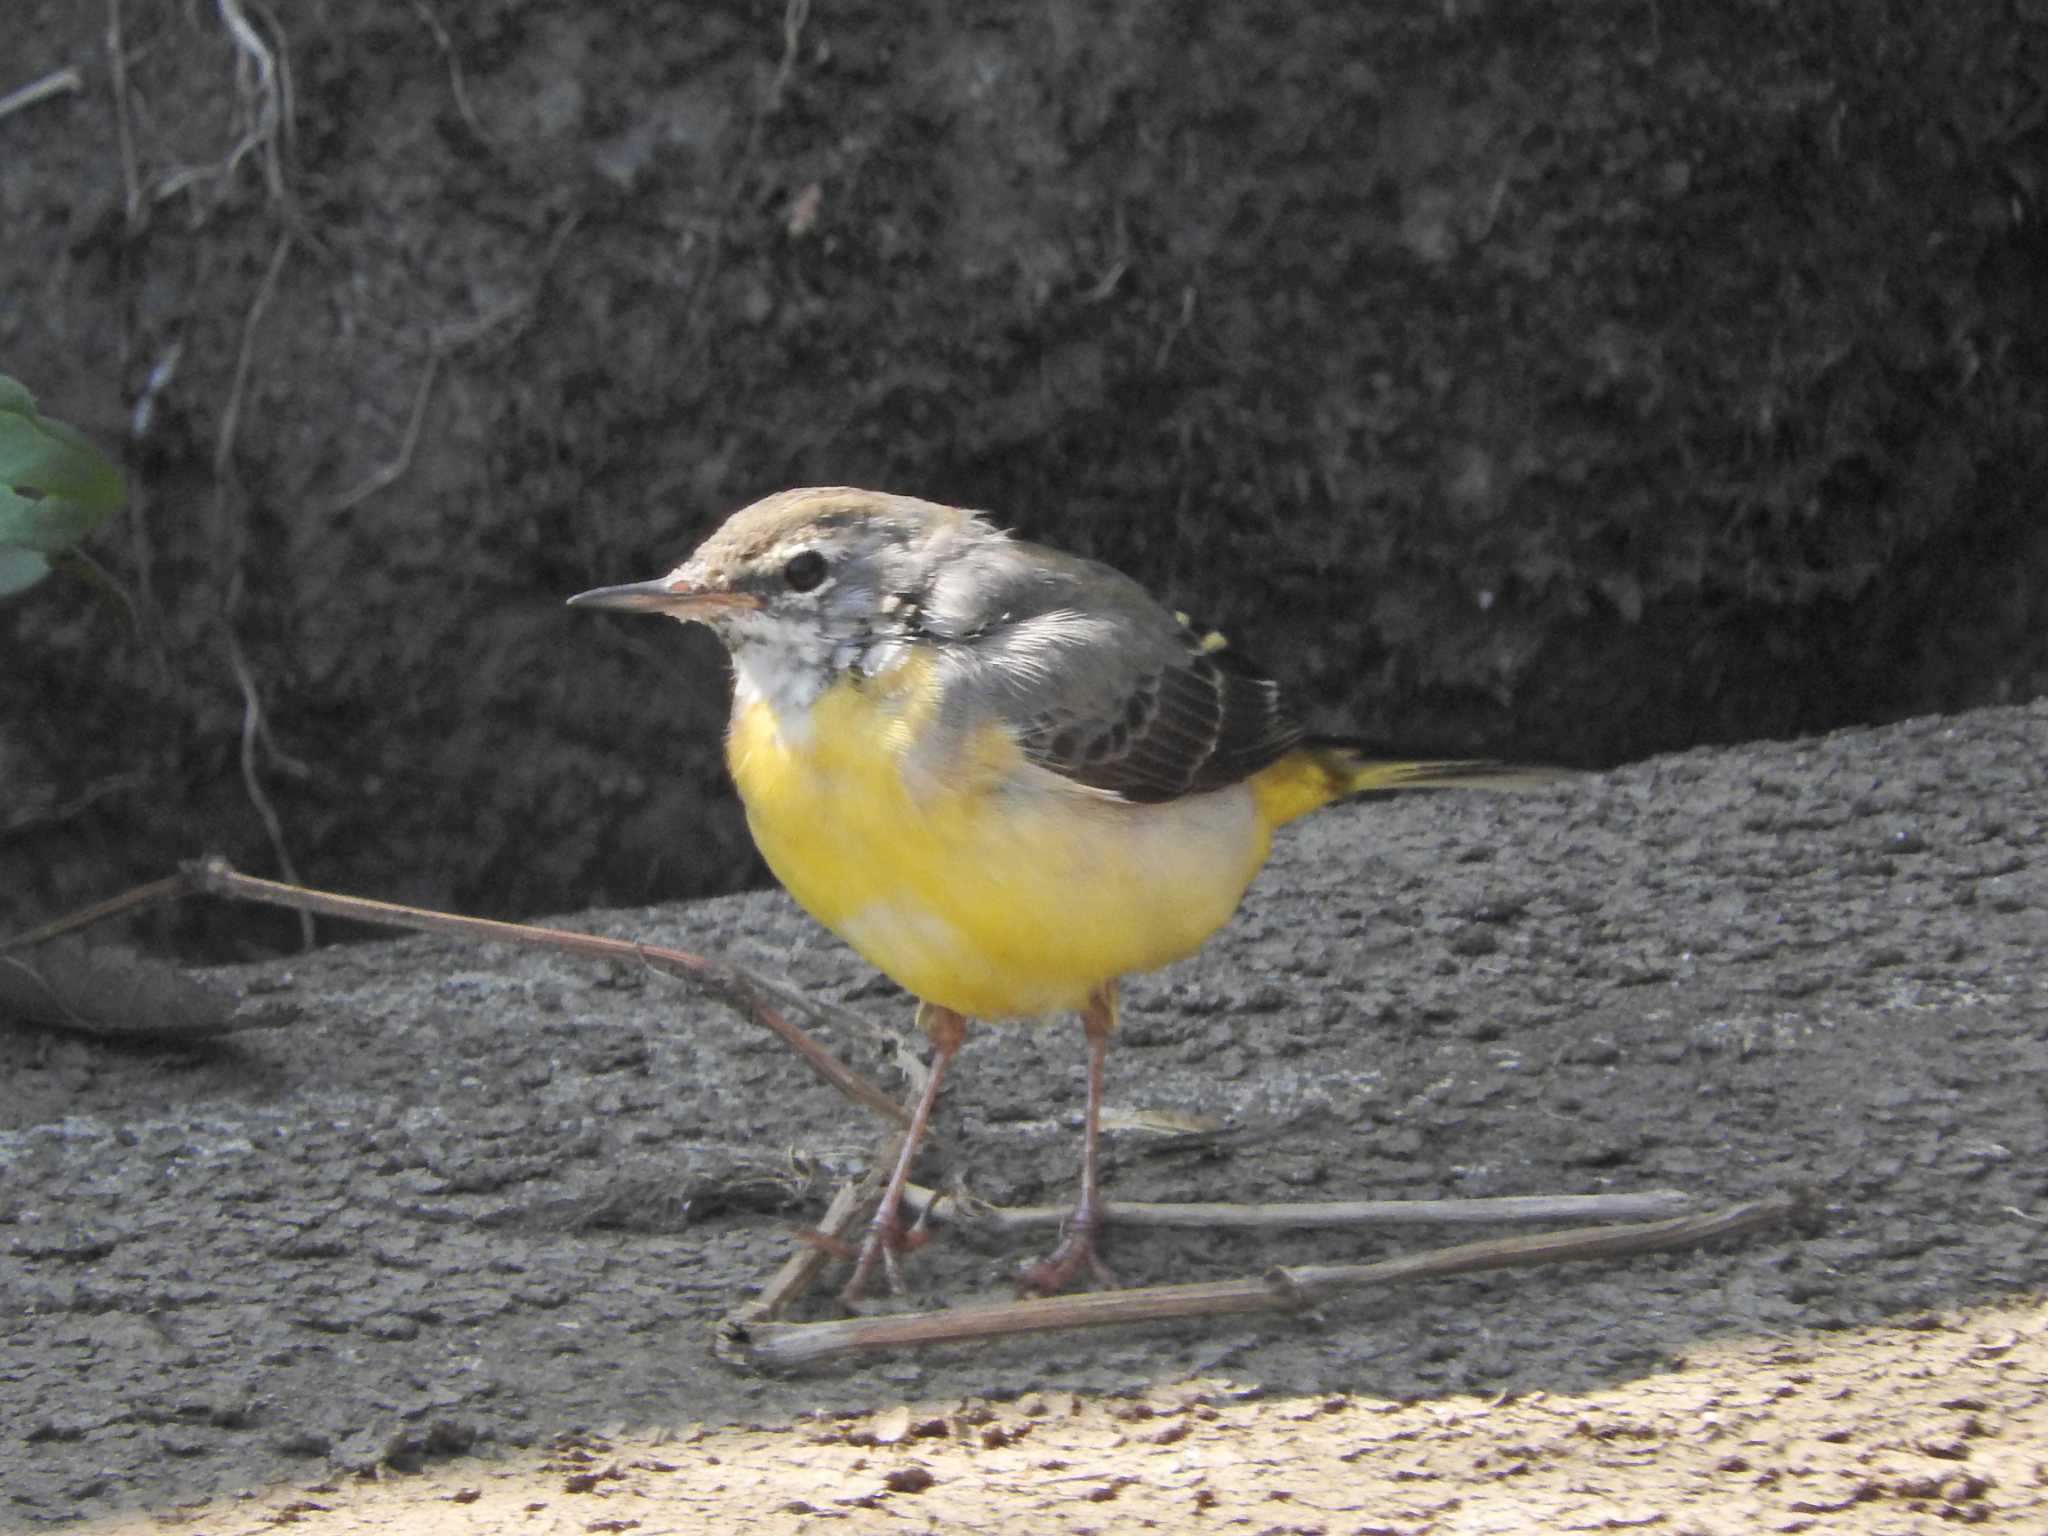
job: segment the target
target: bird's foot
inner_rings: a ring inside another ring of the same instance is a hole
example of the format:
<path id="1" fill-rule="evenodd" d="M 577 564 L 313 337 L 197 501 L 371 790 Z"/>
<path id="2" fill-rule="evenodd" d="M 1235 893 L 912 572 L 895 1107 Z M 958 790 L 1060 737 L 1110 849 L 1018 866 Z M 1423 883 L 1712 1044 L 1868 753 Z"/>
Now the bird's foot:
<path id="1" fill-rule="evenodd" d="M 1077 1209 L 1063 1238 L 1053 1252 L 1040 1260 L 1020 1267 L 1014 1277 L 1018 1290 L 1025 1295 L 1039 1296 L 1053 1294 L 1065 1289 L 1083 1268 L 1087 1269 L 1097 1286 L 1104 1289 L 1116 1289 L 1119 1283 L 1100 1255 L 1097 1240 L 1102 1223 L 1099 1213 L 1091 1202 L 1085 1202 Z"/>
<path id="2" fill-rule="evenodd" d="M 901 1293 L 904 1289 L 900 1266 L 900 1255 L 922 1247 L 929 1239 L 930 1233 L 923 1213 L 915 1225 L 905 1226 L 899 1203 L 890 1202 L 877 1209 L 861 1247 L 852 1274 L 840 1292 L 841 1300 L 851 1307 L 862 1300 L 877 1267 L 882 1269 L 890 1293 Z"/>

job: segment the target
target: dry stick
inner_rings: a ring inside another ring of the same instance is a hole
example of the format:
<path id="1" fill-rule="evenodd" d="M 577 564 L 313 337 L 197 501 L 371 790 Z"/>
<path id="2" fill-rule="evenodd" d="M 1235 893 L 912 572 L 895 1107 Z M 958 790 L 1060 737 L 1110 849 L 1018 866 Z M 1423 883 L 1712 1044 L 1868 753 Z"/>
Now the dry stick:
<path id="1" fill-rule="evenodd" d="M 1670 1217 L 1690 1210 L 1694 1199 L 1679 1190 L 1657 1190 L 1623 1194 L 1584 1196 L 1535 1196 L 1434 1200 L 1225 1203 L 1105 1202 L 1103 1222 L 1124 1227 L 1250 1231 L 1537 1222 L 1574 1218 L 1583 1221 L 1620 1221 Z M 746 1364 L 733 1340 L 748 1329 L 777 1320 L 815 1280 L 830 1255 L 830 1242 L 848 1236 L 879 1191 L 879 1173 L 894 1162 L 893 1137 L 885 1137 L 863 1185 L 866 1203 L 842 1219 L 840 1202 L 855 1197 L 853 1185 L 841 1191 L 820 1227 L 824 1240 L 793 1256 L 760 1297 L 726 1316 L 713 1347 L 730 1364 Z M 1058 1227 L 1072 1218 L 1069 1206 L 997 1207 L 964 1195 L 944 1195 L 914 1183 L 906 1187 L 906 1201 L 922 1222 L 945 1220 L 1003 1234 Z"/>
<path id="2" fill-rule="evenodd" d="M 1670 1189 L 1625 1194 L 1509 1197 L 1438 1200 L 1298 1202 L 1264 1204 L 1105 1202 L 1103 1222 L 1124 1227 L 1218 1230 L 1313 1229 L 1538 1222 L 1565 1219 L 1620 1221 L 1673 1216 L 1696 1204 L 1690 1195 Z M 833 1245 L 849 1237 L 880 1192 L 881 1173 L 893 1165 L 897 1149 L 893 1130 L 874 1154 L 866 1180 L 843 1187 L 814 1232 L 758 1297 L 726 1316 L 717 1350 L 730 1357 L 733 1332 L 775 1321 L 806 1291 L 832 1256 Z M 906 1204 L 920 1221 L 947 1221 L 1005 1234 L 1059 1226 L 1072 1218 L 1070 1206 L 1001 1207 L 912 1184 L 905 1187 Z"/>
<path id="3" fill-rule="evenodd" d="M 462 916 L 399 904 L 322 892 L 242 874 L 218 858 L 188 866 L 199 890 L 333 916 L 573 953 L 589 957 L 639 961 L 655 969 L 692 981 L 789 1044 L 820 1077 L 844 1094 L 892 1122 L 907 1125 L 907 1112 L 880 1088 L 766 1005 L 759 982 L 734 968 L 688 952 L 553 928 Z"/>
<path id="4" fill-rule="evenodd" d="M 1445 1224 L 1528 1223 L 1566 1219 L 1616 1221 L 1668 1218 L 1691 1210 L 1697 1202 L 1680 1190 L 1653 1190 L 1618 1194 L 1401 1200 L 1244 1203 L 1106 1201 L 1102 1220 L 1115 1226 L 1169 1229 L 1290 1230 Z M 929 1210 L 930 1219 L 1005 1233 L 1058 1227 L 1071 1218 L 1071 1206 L 1000 1207 L 910 1184 L 905 1199 L 914 1210 Z"/>
<path id="5" fill-rule="evenodd" d="M 633 961 L 690 981 L 786 1042 L 826 1083 L 896 1126 L 907 1125 L 908 1113 L 886 1093 L 768 1005 L 763 995 L 771 992 L 791 1000 L 818 1019 L 866 1022 L 850 1012 L 798 997 L 728 965 L 687 952 L 565 930 L 470 917 L 371 899 L 342 895 L 246 875 L 216 856 L 186 864 L 178 875 L 150 883 L 1 943 L 0 950 L 22 948 L 70 933 L 146 903 L 204 893 L 358 921 L 605 959 Z"/>
<path id="6" fill-rule="evenodd" d="M 848 1240 L 865 1219 L 880 1191 L 879 1177 L 843 1182 L 814 1231 L 826 1241 L 799 1243 L 758 1296 L 734 1311 L 732 1320 L 744 1324 L 769 1321 L 778 1316 L 805 1293 L 835 1256 L 830 1245 Z M 877 1158 L 870 1169 L 876 1173 L 890 1165 L 886 1158 Z"/>
<path id="7" fill-rule="evenodd" d="M 1614 1227 L 1590 1227 L 1488 1240 L 1427 1251 L 1371 1264 L 1274 1268 L 1263 1276 L 954 1308 L 940 1311 L 800 1324 L 776 1323 L 728 1328 L 722 1347 L 728 1356 L 754 1368 L 783 1369 L 852 1353 L 1085 1328 L 1239 1314 L 1300 1311 L 1341 1293 L 1373 1286 L 1530 1264 L 1611 1259 L 1693 1245 L 1711 1239 L 1745 1233 L 1786 1220 L 1799 1210 L 1799 1200 L 1783 1194 L 1690 1217 Z"/>
<path id="8" fill-rule="evenodd" d="M 834 1248 L 849 1244 L 877 1202 L 895 1157 L 897 1131 L 889 1132 L 861 1179 L 843 1183 L 809 1238 L 799 1244 L 757 1296 L 728 1313 L 718 1329 L 713 1347 L 729 1364 L 745 1365 L 744 1359 L 729 1350 L 728 1340 L 747 1337 L 748 1331 L 779 1318 L 814 1285 L 836 1256 Z"/>
<path id="9" fill-rule="evenodd" d="M 135 887 L 116 896 L 63 916 L 32 930 L 0 940 L 0 954 L 19 949 L 26 949 L 73 932 L 82 930 L 131 910 L 169 900 L 181 899 L 199 888 L 189 873 L 182 872 Z"/>

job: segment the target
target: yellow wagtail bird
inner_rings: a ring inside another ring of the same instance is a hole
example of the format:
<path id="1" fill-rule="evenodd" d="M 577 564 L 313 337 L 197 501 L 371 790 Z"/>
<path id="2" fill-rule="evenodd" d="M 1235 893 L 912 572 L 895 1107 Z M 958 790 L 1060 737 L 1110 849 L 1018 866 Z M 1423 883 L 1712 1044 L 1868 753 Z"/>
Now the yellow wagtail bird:
<path id="1" fill-rule="evenodd" d="M 667 576 L 578 594 L 571 604 L 659 613 L 709 626 L 729 650 L 736 678 L 726 756 L 756 842 L 772 870 L 805 909 L 918 999 L 917 1022 L 933 1043 L 932 1067 L 845 1294 L 857 1299 L 879 1261 L 894 1276 L 897 1253 L 921 1240 L 901 1219 L 901 1197 L 946 1069 L 964 1039 L 967 1020 L 1080 1011 L 1089 1051 L 1081 1188 L 1073 1218 L 1054 1253 L 1018 1274 L 1030 1291 L 1061 1289 L 1082 1267 L 1113 1284 L 1099 1257 L 1098 1137 L 1105 1053 L 1117 1023 L 1118 978 L 1189 956 L 1232 916 L 1281 824 L 1358 791 L 1416 787 L 1526 788 L 1556 775 L 1483 762 L 1374 760 L 1357 747 L 1307 738 L 1268 677 L 1110 567 L 1010 538 L 972 511 L 848 487 L 782 491 L 741 510 Z"/>

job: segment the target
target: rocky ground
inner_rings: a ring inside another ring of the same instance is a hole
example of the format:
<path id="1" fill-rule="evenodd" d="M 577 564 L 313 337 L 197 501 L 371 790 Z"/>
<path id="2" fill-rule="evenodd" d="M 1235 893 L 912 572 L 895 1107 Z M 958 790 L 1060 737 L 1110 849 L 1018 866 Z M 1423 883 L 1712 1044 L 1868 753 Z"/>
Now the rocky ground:
<path id="1" fill-rule="evenodd" d="M 2048 992 L 2037 966 L 2048 924 L 2048 703 L 1803 741 L 1672 756 L 1530 797 L 1425 797 L 1331 811 L 1291 832 L 1238 920 L 1196 960 L 1133 984 L 1111 1079 L 1110 1193 L 1136 1199 L 1436 1196 L 1681 1187 L 1717 1203 L 1795 1187 L 1815 1193 L 1819 1225 L 1685 1254 L 1448 1281 L 1332 1305 L 1306 1321 L 1230 1319 L 881 1358 L 778 1380 L 735 1373 L 707 1349 L 714 1323 L 773 1269 L 839 1177 L 869 1156 L 873 1128 L 773 1042 L 674 982 L 633 970 L 427 940 L 338 948 L 225 975 L 303 1011 L 296 1025 L 180 1049 L 7 1029 L 0 1047 L 0 1528 L 357 1531 L 987 1528 L 1039 1532 L 1191 1525 L 1312 1532 L 1917 1530 L 2048 1527 Z M 964 1054 L 925 1175 L 1003 1203 L 1060 1199 L 1070 1184 L 1083 1061 L 1075 1029 L 985 1029 Z M 901 1001 L 774 894 L 593 916 L 595 926 L 774 971 L 878 1021 L 831 1043 L 867 1071 L 890 1072 Z M 1112 1235 L 1114 1263 L 1134 1284 L 1388 1253 L 1430 1237 Z M 1014 1252 L 951 1232 L 914 1257 L 919 1299 L 934 1305 L 998 1293 Z M 1173 1116 L 1246 1130 L 1198 1149 L 1144 1126 Z"/>

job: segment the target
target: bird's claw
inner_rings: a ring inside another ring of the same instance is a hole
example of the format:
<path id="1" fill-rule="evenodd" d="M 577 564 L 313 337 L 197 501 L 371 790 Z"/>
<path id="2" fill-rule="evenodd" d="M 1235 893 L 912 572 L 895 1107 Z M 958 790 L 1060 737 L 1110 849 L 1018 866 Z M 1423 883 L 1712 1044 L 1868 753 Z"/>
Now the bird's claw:
<path id="1" fill-rule="evenodd" d="M 1085 1267 L 1097 1286 L 1104 1289 L 1116 1289 L 1120 1283 L 1099 1254 L 1097 1239 L 1101 1223 L 1093 1209 L 1084 1209 L 1077 1212 L 1065 1235 L 1053 1252 L 1042 1259 L 1020 1267 L 1013 1278 L 1019 1292 L 1028 1296 L 1050 1295 L 1064 1290 Z"/>
<path id="2" fill-rule="evenodd" d="M 901 1294 L 904 1288 L 899 1255 L 921 1248 L 931 1238 L 924 1212 L 914 1226 L 905 1226 L 899 1206 L 891 1205 L 877 1210 L 861 1247 L 852 1273 L 840 1293 L 843 1302 L 851 1307 L 862 1300 L 878 1265 L 882 1270 L 890 1294 Z"/>

